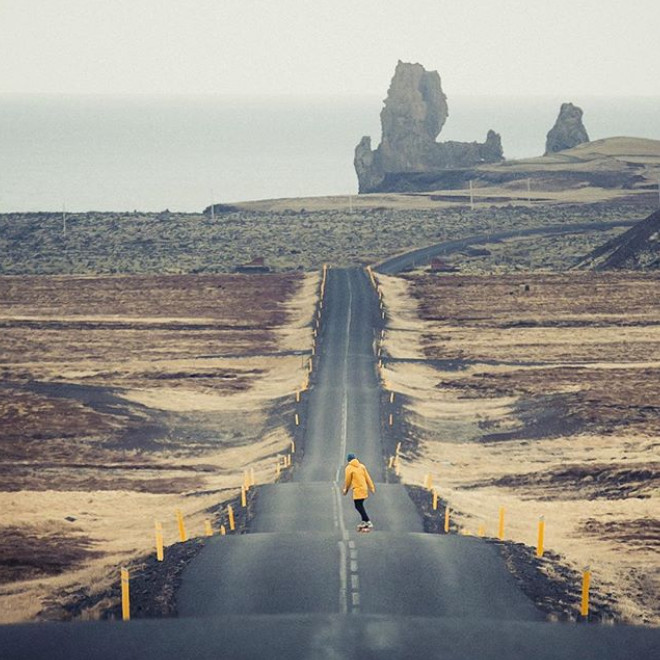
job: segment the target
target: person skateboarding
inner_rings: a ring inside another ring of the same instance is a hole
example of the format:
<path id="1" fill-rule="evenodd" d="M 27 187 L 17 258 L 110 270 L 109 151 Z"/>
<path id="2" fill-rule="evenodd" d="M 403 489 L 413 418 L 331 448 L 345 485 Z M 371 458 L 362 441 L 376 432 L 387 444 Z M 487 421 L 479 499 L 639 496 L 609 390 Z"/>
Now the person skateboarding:
<path id="1" fill-rule="evenodd" d="M 374 527 L 364 508 L 364 502 L 368 495 L 368 490 L 375 494 L 375 486 L 365 466 L 359 462 L 354 453 L 349 453 L 347 456 L 348 463 L 345 469 L 345 484 L 343 490 L 343 495 L 347 495 L 348 491 L 352 488 L 353 492 L 354 505 L 361 517 L 361 522 L 358 526 L 358 530 L 367 531 Z"/>

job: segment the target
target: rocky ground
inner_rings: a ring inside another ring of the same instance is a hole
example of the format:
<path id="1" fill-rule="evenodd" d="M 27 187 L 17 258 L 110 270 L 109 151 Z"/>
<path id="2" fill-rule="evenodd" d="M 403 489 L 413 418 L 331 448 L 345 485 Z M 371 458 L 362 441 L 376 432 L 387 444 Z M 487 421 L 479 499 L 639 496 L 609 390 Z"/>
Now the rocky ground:
<path id="1" fill-rule="evenodd" d="M 660 276 L 648 273 L 573 273 L 567 274 L 529 273 L 496 277 L 453 274 L 380 277 L 388 315 L 384 377 L 397 396 L 403 444 L 401 474 L 406 482 L 419 484 L 429 472 L 442 499 L 450 503 L 458 529 L 474 534 L 483 526 L 486 536 L 495 537 L 499 508 L 506 508 L 506 539 L 534 549 L 539 516 L 546 516 L 546 548 L 558 558 L 537 567 L 546 573 L 577 574 L 586 565 L 592 566 L 594 590 L 603 612 L 613 611 L 621 621 L 659 623 L 660 465 L 657 460 L 660 416 L 655 394 L 660 388 Z"/>
<path id="2" fill-rule="evenodd" d="M 563 204 L 478 201 L 473 210 L 464 202 L 429 201 L 429 197 L 402 196 L 357 198 L 351 213 L 348 199 L 337 200 L 324 208 L 319 200 L 297 200 L 297 204 L 255 205 L 215 216 L 188 214 L 128 214 L 92 213 L 68 215 L 65 234 L 61 214 L 0 214 L 0 275 L 109 273 L 158 274 L 231 272 L 239 265 L 261 256 L 276 272 L 294 269 L 317 270 L 324 262 L 335 266 L 366 265 L 400 252 L 456 238 L 487 232 L 583 222 L 640 221 L 655 209 L 655 198 L 636 196 L 627 201 Z M 595 247 L 617 233 L 614 229 L 610 234 L 597 233 L 548 239 L 545 243 L 531 241 L 494 246 L 501 258 L 488 266 L 500 270 L 535 267 L 562 269 L 572 265 Z"/>
<path id="3" fill-rule="evenodd" d="M 236 497 L 246 469 L 254 469 L 257 483 L 275 479 L 275 457 L 289 446 L 295 394 L 306 374 L 305 359 L 311 348 L 310 322 L 315 304 L 318 275 L 288 274 L 265 275 L 0 277 L 0 323 L 3 339 L 0 354 L 0 506 L 4 512 L 0 535 L 0 622 L 81 614 L 102 615 L 104 596 L 115 582 L 120 565 L 141 565 L 154 548 L 154 518 L 162 521 L 167 546 L 178 540 L 175 510 L 182 510 L 190 537 L 202 536 L 206 517 L 218 532 L 224 505 Z"/>

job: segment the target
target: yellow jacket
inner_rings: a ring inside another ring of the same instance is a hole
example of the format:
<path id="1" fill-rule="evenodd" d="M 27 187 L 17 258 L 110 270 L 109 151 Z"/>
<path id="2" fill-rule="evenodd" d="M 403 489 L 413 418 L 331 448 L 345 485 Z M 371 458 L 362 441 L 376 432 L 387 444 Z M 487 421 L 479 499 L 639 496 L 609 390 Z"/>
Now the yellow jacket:
<path id="1" fill-rule="evenodd" d="M 359 462 L 357 458 L 350 461 L 346 467 L 345 472 L 345 478 L 344 495 L 348 492 L 349 488 L 353 487 L 353 499 L 367 499 L 369 490 L 375 494 L 375 486 L 365 466 Z"/>

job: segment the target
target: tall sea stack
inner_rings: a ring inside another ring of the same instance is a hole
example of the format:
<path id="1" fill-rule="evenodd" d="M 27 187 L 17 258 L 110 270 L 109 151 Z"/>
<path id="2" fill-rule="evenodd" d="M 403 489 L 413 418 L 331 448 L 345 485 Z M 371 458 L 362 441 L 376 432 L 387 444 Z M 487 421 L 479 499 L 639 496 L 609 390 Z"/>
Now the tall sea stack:
<path id="1" fill-rule="evenodd" d="M 582 121 L 583 112 L 581 108 L 570 103 L 562 103 L 559 114 L 554 126 L 547 134 L 545 155 L 572 148 L 578 145 L 589 141 L 589 137 Z"/>
<path id="2" fill-rule="evenodd" d="M 447 96 L 442 91 L 440 76 L 437 71 L 426 71 L 421 64 L 404 63 L 399 60 L 381 114 L 382 138 L 377 150 L 372 150 L 370 137 L 364 136 L 355 149 L 354 163 L 359 183 L 359 193 L 395 191 L 414 189 L 419 183 L 414 175 L 439 173 L 446 170 L 468 168 L 483 163 L 500 161 L 503 157 L 500 135 L 489 130 L 485 143 L 435 142 L 448 116 Z"/>

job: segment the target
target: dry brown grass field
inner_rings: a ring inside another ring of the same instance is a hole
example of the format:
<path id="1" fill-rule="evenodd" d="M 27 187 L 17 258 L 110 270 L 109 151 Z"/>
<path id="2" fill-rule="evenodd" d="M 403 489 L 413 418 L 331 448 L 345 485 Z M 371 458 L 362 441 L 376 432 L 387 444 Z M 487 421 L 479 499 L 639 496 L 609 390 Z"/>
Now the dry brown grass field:
<path id="1" fill-rule="evenodd" d="M 388 314 L 384 376 L 389 386 L 404 396 L 403 412 L 407 437 L 403 447 L 402 475 L 405 481 L 418 484 L 431 472 L 440 495 L 454 508 L 459 526 L 473 535 L 483 525 L 488 536 L 495 536 L 499 509 L 505 507 L 505 538 L 536 547 L 538 516 L 545 515 L 546 531 L 545 547 L 561 556 L 563 564 L 578 570 L 591 565 L 594 589 L 626 622 L 660 623 L 660 406 L 660 275 L 649 273 L 588 274 L 523 274 L 494 276 L 416 274 L 400 278 L 380 276 Z M 543 570 L 553 576 L 553 562 L 547 561 Z"/>
<path id="2" fill-rule="evenodd" d="M 292 394 L 304 381 L 303 357 L 311 348 L 310 323 L 317 294 L 317 274 L 235 275 L 0 277 L 0 429 L 0 507 L 3 513 L 0 531 L 0 622 L 28 620 L 55 602 L 61 604 L 80 592 L 102 591 L 114 580 L 119 566 L 154 551 L 154 518 L 163 521 L 166 545 L 178 541 L 174 510 L 182 509 L 190 536 L 202 535 L 206 509 L 237 496 L 245 469 L 254 468 L 257 483 L 275 479 L 275 456 L 288 446 Z"/>

